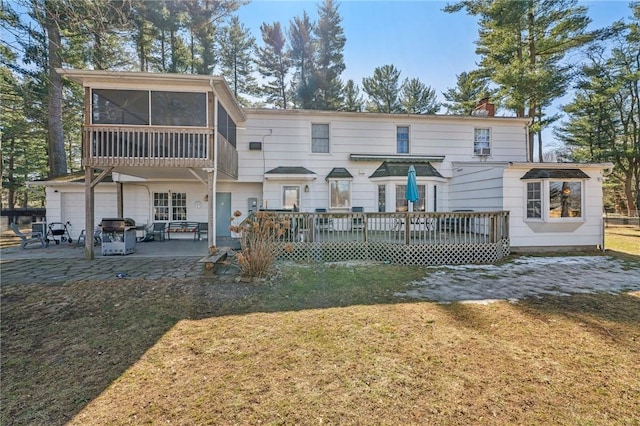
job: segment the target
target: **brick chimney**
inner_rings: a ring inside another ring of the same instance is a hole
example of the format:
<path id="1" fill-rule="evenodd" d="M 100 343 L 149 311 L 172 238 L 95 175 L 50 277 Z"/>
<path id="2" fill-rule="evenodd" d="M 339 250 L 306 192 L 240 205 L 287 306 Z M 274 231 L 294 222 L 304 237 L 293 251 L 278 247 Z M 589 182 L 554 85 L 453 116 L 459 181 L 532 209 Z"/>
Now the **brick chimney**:
<path id="1" fill-rule="evenodd" d="M 495 117 L 495 105 L 489 102 L 489 98 L 482 98 L 478 103 L 472 114 L 472 115 L 477 116 L 482 116 Z"/>

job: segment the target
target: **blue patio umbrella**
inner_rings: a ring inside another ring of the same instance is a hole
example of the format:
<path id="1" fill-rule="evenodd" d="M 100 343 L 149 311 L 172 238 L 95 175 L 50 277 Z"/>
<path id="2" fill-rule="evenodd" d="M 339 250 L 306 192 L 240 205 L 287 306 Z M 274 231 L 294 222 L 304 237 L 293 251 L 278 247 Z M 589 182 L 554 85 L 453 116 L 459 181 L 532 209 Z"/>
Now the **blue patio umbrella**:
<path id="1" fill-rule="evenodd" d="M 416 173 L 415 169 L 413 165 L 411 165 L 408 170 L 408 174 L 406 192 L 406 198 L 411 204 L 411 208 L 414 202 L 418 201 L 419 197 L 417 184 L 416 177 Z M 408 210 L 412 211 L 412 208 L 411 209 Z"/>

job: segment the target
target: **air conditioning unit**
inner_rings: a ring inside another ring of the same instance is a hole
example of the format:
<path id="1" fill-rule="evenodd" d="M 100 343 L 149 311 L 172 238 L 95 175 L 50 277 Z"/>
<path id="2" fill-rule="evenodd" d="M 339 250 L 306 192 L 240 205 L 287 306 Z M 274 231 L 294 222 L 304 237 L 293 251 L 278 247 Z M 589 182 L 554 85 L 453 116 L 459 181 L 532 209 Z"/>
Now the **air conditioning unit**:
<path id="1" fill-rule="evenodd" d="M 486 147 L 482 147 L 484 148 L 477 149 L 475 153 L 476 155 L 481 156 L 486 156 L 490 155 L 491 151 L 490 148 Z"/>

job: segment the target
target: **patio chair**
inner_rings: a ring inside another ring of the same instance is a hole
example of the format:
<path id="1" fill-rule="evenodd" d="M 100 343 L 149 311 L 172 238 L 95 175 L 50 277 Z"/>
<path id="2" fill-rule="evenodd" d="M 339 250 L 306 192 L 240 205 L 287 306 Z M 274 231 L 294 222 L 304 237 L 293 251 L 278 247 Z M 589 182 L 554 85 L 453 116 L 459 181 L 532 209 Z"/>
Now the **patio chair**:
<path id="1" fill-rule="evenodd" d="M 45 238 L 43 234 L 38 232 L 22 232 L 15 223 L 10 224 L 10 228 L 21 240 L 21 250 L 24 250 L 27 245 L 31 243 L 40 243 L 42 247 L 48 246 L 48 242 Z"/>
<path id="2" fill-rule="evenodd" d="M 93 245 L 96 246 L 101 245 L 102 241 L 100 228 L 95 228 L 93 235 Z M 80 246 L 84 244 L 85 243 L 86 235 L 86 230 L 83 229 L 80 234 L 77 240 L 77 245 Z"/>
<path id="3" fill-rule="evenodd" d="M 208 223 L 206 222 L 200 222 L 199 221 L 197 229 L 195 234 L 194 232 L 194 241 L 199 241 L 202 239 L 203 235 L 208 237 Z"/>
<path id="4" fill-rule="evenodd" d="M 364 217 L 360 215 L 359 215 L 352 217 L 351 229 L 354 230 L 360 230 L 364 229 Z M 354 213 L 362 213 L 364 212 L 364 208 L 362 207 L 352 207 L 351 211 Z"/>
<path id="5" fill-rule="evenodd" d="M 317 217 L 315 220 L 315 225 L 317 229 L 321 230 L 325 230 L 329 231 L 333 230 L 333 220 L 332 218 L 322 217 Z M 315 211 L 317 213 L 326 213 L 328 209 L 320 208 L 316 208 Z"/>
<path id="6" fill-rule="evenodd" d="M 158 241 L 164 241 L 165 239 L 165 235 L 166 223 L 164 222 L 154 222 L 151 226 L 147 234 L 154 240 L 156 240 L 156 235 Z"/>

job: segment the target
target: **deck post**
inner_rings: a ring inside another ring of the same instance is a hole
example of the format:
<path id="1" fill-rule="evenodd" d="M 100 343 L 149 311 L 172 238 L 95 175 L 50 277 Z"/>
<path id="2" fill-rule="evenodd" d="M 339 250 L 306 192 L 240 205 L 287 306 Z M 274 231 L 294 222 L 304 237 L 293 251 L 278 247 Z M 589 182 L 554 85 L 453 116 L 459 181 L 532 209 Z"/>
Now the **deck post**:
<path id="1" fill-rule="evenodd" d="M 93 177 L 93 168 L 90 166 L 85 166 L 85 236 L 86 234 L 85 243 L 85 256 L 86 260 L 94 260 L 94 246 L 93 231 L 95 226 L 94 221 L 94 188 L 92 183 Z"/>
<path id="2" fill-rule="evenodd" d="M 123 191 L 123 183 L 121 182 L 117 182 L 116 184 L 117 198 L 117 217 L 123 218 L 124 216 L 124 212 Z"/>

